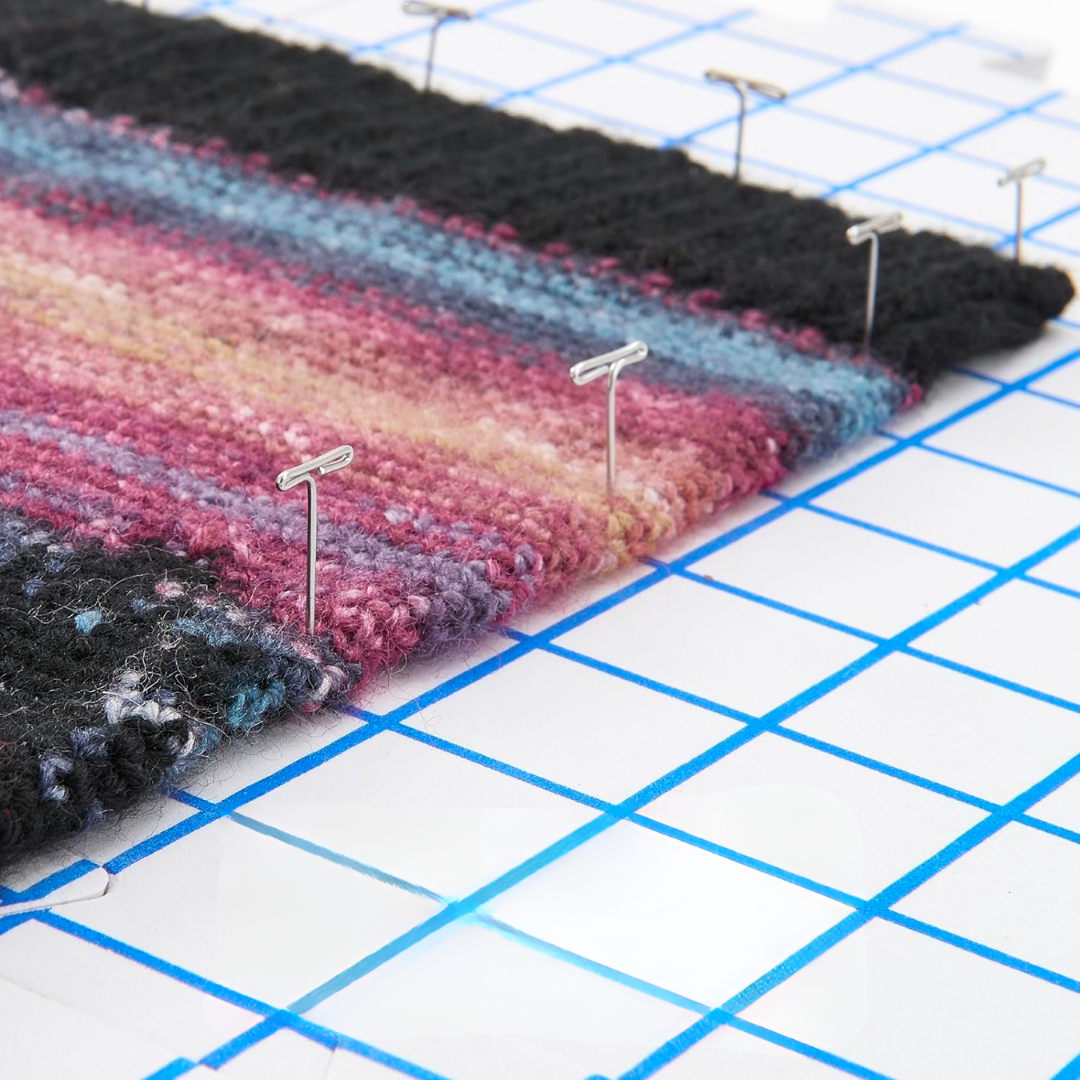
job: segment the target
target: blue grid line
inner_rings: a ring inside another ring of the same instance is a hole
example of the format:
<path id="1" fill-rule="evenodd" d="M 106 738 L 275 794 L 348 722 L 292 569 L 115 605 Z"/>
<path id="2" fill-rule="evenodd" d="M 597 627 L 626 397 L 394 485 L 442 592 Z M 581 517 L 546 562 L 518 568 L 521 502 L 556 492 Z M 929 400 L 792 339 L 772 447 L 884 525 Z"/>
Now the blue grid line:
<path id="1" fill-rule="evenodd" d="M 855 189 L 872 180 L 911 164 L 935 152 L 948 149 L 956 144 L 983 133 L 1019 116 L 1024 115 L 1060 96 L 1057 91 L 1042 94 L 1023 105 L 1010 107 L 994 118 L 984 121 L 948 138 L 928 146 L 890 165 L 869 172 L 845 184 L 837 186 L 824 197 L 829 199 L 842 192 Z"/>
<path id="2" fill-rule="evenodd" d="M 868 61 L 847 65 L 836 73 L 791 92 L 783 103 L 767 100 L 748 108 L 746 115 L 750 117 L 770 108 L 780 107 L 791 101 L 795 101 L 833 85 L 838 84 L 856 74 L 873 72 L 878 66 L 917 50 L 932 42 L 958 33 L 963 24 L 957 24 L 951 27 L 931 31 L 917 40 L 892 49 Z M 737 117 L 730 117 L 671 139 L 667 145 L 672 146 L 691 141 L 736 121 Z"/>
<path id="3" fill-rule="evenodd" d="M 1080 995 L 1080 981 L 1047 968 L 1017 958 L 1000 950 L 986 946 L 972 940 L 895 911 L 889 910 L 878 916 L 884 920 L 960 948 L 994 962 L 1037 978 Z"/>
<path id="4" fill-rule="evenodd" d="M 1000 565 L 978 557 L 941 545 L 844 513 L 813 503 L 801 508 L 818 516 L 842 523 L 889 539 L 898 541 L 947 558 L 990 571 L 996 571 L 1002 569 Z M 761 493 L 762 497 L 784 502 L 788 497 L 768 490 Z"/>
<path id="5" fill-rule="evenodd" d="M 770 730 L 771 734 L 809 746 L 828 754 L 966 803 L 986 809 L 996 808 L 997 804 L 839 746 L 794 730 L 779 727 Z M 1080 704 L 1042 692 L 948 660 L 910 646 L 896 649 L 898 653 L 946 668 L 1017 694 L 1079 714 Z M 759 724 L 759 719 L 707 702 L 678 688 L 652 680 L 645 681 L 635 673 L 609 664 L 600 669 L 613 676 L 688 703 L 705 707 L 751 726 Z M 595 666 L 590 657 L 549 644 L 539 645 L 542 650 L 588 666 Z M 458 746 L 453 752 L 474 762 L 500 771 L 512 768 Z M 544 781 L 542 786 L 577 801 L 584 801 L 590 797 Z M 1050 827 L 1041 821 L 1032 821 L 1033 826 L 1048 832 Z M 512 775 L 531 783 L 529 775 L 518 772 Z M 414 729 L 404 728 L 401 733 L 409 733 Z M 1070 833 L 1069 839 L 1080 835 Z M 612 810 L 610 805 L 601 808 Z"/>
<path id="6" fill-rule="evenodd" d="M 1080 497 L 1080 491 L 1069 487 L 987 462 L 981 459 L 942 447 L 931 444 L 924 444 L 919 447 L 925 452 L 965 464 L 1062 495 L 1074 498 Z M 887 439 L 897 439 L 898 437 L 883 430 L 877 433 L 881 437 Z"/>
<path id="7" fill-rule="evenodd" d="M 1080 754 L 1073 759 L 984 819 L 939 852 L 880 892 L 862 907 L 775 967 L 768 973 L 693 1026 L 695 1037 L 692 1042 L 683 1035 L 662 1047 L 633 1070 L 625 1074 L 620 1080 L 644 1080 L 705 1036 L 726 1022 L 728 1013 L 739 1013 L 850 935 L 881 915 L 936 874 L 1003 828 L 1019 814 L 1080 772 Z"/>
<path id="8" fill-rule="evenodd" d="M 1080 1054 L 1054 1076 L 1051 1080 L 1078 1080 L 1080 1077 Z"/>
<path id="9" fill-rule="evenodd" d="M 618 804 L 620 812 L 638 809 L 773 726 L 777 726 L 792 714 L 885 657 L 1003 586 L 1017 574 L 1037 564 L 1080 536 L 1080 525 L 891 638 L 857 660 L 766 714 L 757 729 L 745 728 Z M 461 900 L 452 902 L 448 907 L 381 948 L 363 958 L 292 1003 L 291 1010 L 303 1013 L 455 920 L 459 915 L 473 912 L 497 896 L 614 824 L 611 815 L 604 815 L 584 825 Z M 983 821 L 999 820 L 997 815 L 1007 816 L 1014 808 L 1028 809 L 1020 804 L 1024 796 L 1019 796 Z M 1063 775 L 1045 794 L 1070 777 L 1059 770 L 1051 776 Z M 1074 773 L 1080 770 L 1080 754 L 1070 762 Z M 867 911 L 880 904 L 878 896 L 867 903 Z M 956 850 L 958 858 L 961 852 L 956 841 L 943 851 Z M 978 826 L 963 835 L 981 837 Z M 1041 788 L 1036 784 L 1026 795 Z M 943 861 L 935 864 L 938 868 L 948 863 Z"/>
<path id="10" fill-rule="evenodd" d="M 38 911 L 31 914 L 34 920 L 133 961 L 226 1003 L 261 1016 L 266 1016 L 278 1011 L 275 1007 L 251 996 L 229 988 L 118 939 L 51 911 Z"/>
<path id="11" fill-rule="evenodd" d="M 1032 386 L 1021 388 L 1024 394 L 1039 398 L 1074 409 L 1080 409 L 1080 401 L 1038 389 Z M 957 365 L 952 370 L 960 374 L 997 386 L 1009 385 L 1006 381 L 995 377 L 987 373 Z"/>
<path id="12" fill-rule="evenodd" d="M 710 1011 L 708 1006 L 586 958 L 523 932 L 489 915 L 477 912 L 462 917 L 462 921 L 476 923 L 496 931 L 511 940 L 667 1002 L 704 1014 Z M 866 901 L 773 865 L 636 814 L 631 814 L 626 819 L 661 834 L 687 843 L 740 864 L 854 907 Z M 915 919 L 887 911 L 881 916 L 907 928 L 1075 992 L 1080 992 L 1079 981 Z M 313 844 L 304 839 L 238 814 L 232 814 L 233 819 L 261 833 L 359 872 L 364 875 L 445 904 L 450 902 L 425 887 L 411 883 Z M 206 1058 L 202 1062 L 216 1067 L 279 1028 L 284 1012 L 268 1018 Z"/>
<path id="13" fill-rule="evenodd" d="M 0 925 L 4 917 L 4 907 L 43 899 L 51 893 L 97 869 L 97 864 L 85 859 L 80 859 L 67 866 L 49 874 L 27 888 L 17 891 L 0 884 Z"/>
<path id="14" fill-rule="evenodd" d="M 770 730 L 770 734 L 811 748 L 977 808 L 989 811 L 1000 808 L 1000 804 L 993 802 L 793 729 L 778 727 Z M 617 813 L 617 805 L 528 772 L 402 723 L 397 723 L 386 728 L 409 738 L 446 751 L 473 763 L 607 813 Z M 626 670 L 550 643 L 537 645 L 541 650 L 594 668 L 621 679 L 753 726 L 760 722 L 757 718 Z M 1080 705 L 1014 684 L 1005 684 L 990 675 L 991 681 L 1005 689 L 1079 713 Z M 1023 824 L 1074 842 L 1080 842 L 1080 834 L 1038 819 L 1024 816 Z M 897 651 L 922 660 L 955 669 L 956 665 L 919 650 L 907 647 Z M 962 673 L 977 678 L 988 678 L 969 668 Z"/>
<path id="15" fill-rule="evenodd" d="M 703 30 L 718 29 L 751 14 L 751 9 L 745 8 L 714 21 L 686 27 L 658 41 L 629 50 L 621 54 L 610 56 L 577 70 L 549 78 L 525 90 L 512 90 L 488 103 L 493 108 L 498 108 L 515 99 L 540 94 L 549 89 L 595 73 L 609 67 L 635 60 L 644 55 L 695 37 Z"/>

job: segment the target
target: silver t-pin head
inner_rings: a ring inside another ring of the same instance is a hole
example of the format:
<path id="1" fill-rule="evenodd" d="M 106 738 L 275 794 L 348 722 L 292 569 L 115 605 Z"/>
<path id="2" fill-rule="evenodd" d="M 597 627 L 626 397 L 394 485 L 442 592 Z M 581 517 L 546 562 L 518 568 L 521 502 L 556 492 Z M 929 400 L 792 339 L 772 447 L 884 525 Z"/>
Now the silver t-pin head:
<path id="1" fill-rule="evenodd" d="M 354 455 L 353 448 L 348 445 L 342 445 L 320 456 L 283 471 L 278 475 L 275 482 L 278 490 L 284 492 L 302 483 L 306 484 L 308 492 L 307 523 L 307 585 L 306 626 L 308 635 L 314 635 L 315 616 L 317 541 L 317 501 L 315 477 L 321 477 L 345 467 L 352 462 Z"/>
<path id="2" fill-rule="evenodd" d="M 607 486 L 609 495 L 613 494 L 615 485 L 616 435 L 615 412 L 615 393 L 617 377 L 625 367 L 642 362 L 648 355 L 648 347 L 644 342 L 634 341 L 616 350 L 579 362 L 571 367 L 569 372 L 571 380 L 578 386 L 584 386 L 603 376 L 607 375 Z"/>
<path id="3" fill-rule="evenodd" d="M 1016 263 L 1020 263 L 1023 232 L 1023 193 L 1024 181 L 1029 177 L 1042 174 L 1046 167 L 1046 159 L 1039 157 L 1010 169 L 998 178 L 997 182 L 999 187 L 1004 187 L 1010 184 L 1016 184 L 1016 215 L 1014 249 Z"/>
<path id="4" fill-rule="evenodd" d="M 429 91 L 431 87 L 437 34 L 443 23 L 452 19 L 466 21 L 472 19 L 473 15 L 469 10 L 459 7 L 427 2 L 427 0 L 403 0 L 402 11 L 408 15 L 428 17 L 433 20 L 430 29 L 428 51 L 425 68 L 424 90 Z"/>
<path id="5" fill-rule="evenodd" d="M 774 102 L 783 101 L 787 96 L 787 91 L 781 87 L 767 82 L 747 78 L 715 69 L 705 71 L 705 79 L 710 82 L 724 83 L 731 86 L 739 96 L 739 110 L 736 141 L 735 162 L 733 177 L 737 183 L 741 178 L 741 167 L 744 132 L 748 95 L 751 92 Z"/>
<path id="6" fill-rule="evenodd" d="M 863 344 L 864 352 L 869 349 L 873 331 L 877 294 L 879 257 L 879 239 L 880 235 L 901 229 L 903 224 L 903 215 L 899 210 L 881 214 L 849 227 L 845 233 L 850 244 L 858 245 L 869 241 L 870 250 L 866 302 L 865 325 Z"/>

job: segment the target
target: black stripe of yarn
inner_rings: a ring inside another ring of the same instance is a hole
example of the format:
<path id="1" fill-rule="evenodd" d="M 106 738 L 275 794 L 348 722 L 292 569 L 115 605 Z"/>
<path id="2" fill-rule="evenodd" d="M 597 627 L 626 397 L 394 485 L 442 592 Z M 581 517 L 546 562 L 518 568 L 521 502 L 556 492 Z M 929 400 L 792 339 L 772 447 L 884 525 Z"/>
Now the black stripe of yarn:
<path id="1" fill-rule="evenodd" d="M 579 250 L 619 258 L 631 269 L 663 269 L 683 288 L 716 287 L 733 308 L 762 308 L 775 317 L 820 327 L 835 341 L 858 343 L 862 333 L 867 252 L 849 247 L 843 234 L 850 220 L 832 205 L 750 185 L 741 186 L 692 162 L 680 152 L 648 149 L 582 130 L 555 131 L 532 121 L 417 90 L 385 70 L 352 62 L 338 52 L 294 47 L 205 20 L 174 20 L 102 0 L 0 0 L 0 63 L 21 81 L 43 83 L 59 101 L 103 113 L 126 112 L 147 123 L 166 123 L 191 138 L 223 137 L 238 151 L 268 153 L 277 171 L 313 173 L 323 185 L 381 195 L 410 195 L 443 212 L 512 223 L 530 245 L 563 239 Z M 1035 337 L 1044 321 L 1060 312 L 1074 293 L 1067 275 L 1053 269 L 1017 264 L 993 251 L 929 232 L 884 237 L 875 346 L 902 373 L 927 383 L 947 365 L 987 352 L 1020 345 Z"/>
<path id="2" fill-rule="evenodd" d="M 283 642 L 274 647 L 258 630 L 221 619 L 210 633 L 177 631 L 177 619 L 207 627 L 207 611 L 222 614 L 231 601 L 215 596 L 216 581 L 210 570 L 151 543 L 120 552 L 107 552 L 96 543 L 73 548 L 8 511 L 0 514 L 0 866 L 49 841 L 62 838 L 103 815 L 126 808 L 157 788 L 198 725 L 211 725 L 227 736 L 238 734 L 228 711 L 238 698 L 286 686 L 283 702 L 258 714 L 267 721 L 290 712 L 321 677 L 316 663 L 299 659 Z M 180 716 L 168 720 L 131 714 L 110 723 L 105 706 L 121 672 L 139 672 L 139 689 L 147 699 L 172 703 Z M 62 758 L 62 797 L 45 790 L 43 764 Z M 100 618 L 89 630 L 75 616 L 94 611 Z"/>

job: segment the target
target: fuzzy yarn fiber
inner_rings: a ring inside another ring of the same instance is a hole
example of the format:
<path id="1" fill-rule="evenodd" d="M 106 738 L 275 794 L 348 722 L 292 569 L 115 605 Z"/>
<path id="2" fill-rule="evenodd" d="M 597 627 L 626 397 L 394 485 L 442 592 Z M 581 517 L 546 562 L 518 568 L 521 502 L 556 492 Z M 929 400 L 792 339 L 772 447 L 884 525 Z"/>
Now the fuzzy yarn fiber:
<path id="1" fill-rule="evenodd" d="M 681 159 L 579 133 L 568 136 L 413 91 L 387 74 L 207 24 L 163 21 L 121 4 L 0 2 L 0 50 L 10 67 L 47 85 L 0 81 L 0 861 L 79 828 L 176 779 L 222 741 L 289 713 L 329 705 L 404 658 L 429 656 L 494 626 L 578 580 L 646 554 L 690 525 L 865 433 L 917 398 L 938 362 L 920 349 L 944 333 L 957 355 L 1025 339 L 1072 294 L 1065 278 L 938 237 L 896 237 L 891 263 L 920 267 L 914 297 L 889 300 L 889 327 L 907 351 L 864 357 L 844 342 L 862 294 L 826 252 L 813 294 L 786 263 L 752 303 L 745 289 L 769 278 L 774 243 L 732 242 L 747 271 L 741 286 L 721 232 L 743 235 L 739 209 L 756 205 L 797 234 L 804 218 L 844 225 L 832 208 L 757 189 L 735 189 Z M 304 636 L 304 499 L 273 490 L 277 472 L 346 441 L 357 451 L 352 466 L 321 480 L 317 634 Z M 606 494 L 604 387 L 573 387 L 568 364 L 637 337 L 653 354 L 619 380 L 619 491 Z M 645 173 L 708 226 L 698 236 L 666 214 L 658 190 L 626 187 L 608 201 L 545 186 L 579 162 L 578 143 L 603 158 L 613 178 Z M 480 184 L 484 148 L 512 130 L 533 141 L 528 186 L 509 164 Z M 448 137 L 428 160 L 410 164 L 409 149 L 443 123 Z M 198 94 L 189 83 L 200 62 L 208 80 Z M 956 304 L 933 303 L 948 281 Z M 149 111 L 176 129 L 140 123 Z M 200 138 L 217 124 L 230 140 Z M 356 130 L 355 102 L 370 111 Z"/>

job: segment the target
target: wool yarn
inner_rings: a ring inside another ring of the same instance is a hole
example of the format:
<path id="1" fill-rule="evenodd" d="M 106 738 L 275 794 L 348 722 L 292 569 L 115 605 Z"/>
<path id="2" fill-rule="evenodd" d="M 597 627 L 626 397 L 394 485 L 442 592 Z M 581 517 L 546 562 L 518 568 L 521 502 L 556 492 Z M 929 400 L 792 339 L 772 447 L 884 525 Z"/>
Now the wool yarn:
<path id="1" fill-rule="evenodd" d="M 663 271 L 684 289 L 717 288 L 730 309 L 762 309 L 777 319 L 814 324 L 835 342 L 861 342 L 867 251 L 850 247 L 843 235 L 851 220 L 834 205 L 752 185 L 740 185 L 693 162 L 678 150 L 657 151 L 583 130 L 557 131 L 527 119 L 419 91 L 393 74 L 328 49 L 308 50 L 204 19 L 175 20 L 104 0 L 0 0 L 0 64 L 23 81 L 43 84 L 61 101 L 96 111 L 122 113 L 202 139 L 222 136 L 239 152 L 266 152 L 273 167 L 286 174 L 310 173 L 324 186 L 390 197 L 407 194 L 445 215 L 463 215 L 489 225 L 511 223 L 525 244 L 567 242 L 579 251 L 618 259 L 631 271 Z M 874 344 L 886 360 L 925 386 L 946 367 L 983 353 L 1026 343 L 1073 295 L 1068 277 L 1056 270 L 1012 263 L 989 250 L 936 234 L 899 232 L 882 238 L 883 271 L 877 301 Z"/>
<path id="2" fill-rule="evenodd" d="M 688 527 L 878 426 L 923 393 L 909 362 L 861 353 L 815 324 L 727 303 L 727 289 L 680 287 L 677 272 L 633 271 L 593 243 L 526 242 L 511 221 L 438 212 L 439 199 L 413 198 L 407 178 L 391 194 L 386 177 L 355 190 L 271 166 L 272 133 L 258 153 L 194 135 L 196 123 L 160 128 L 114 112 L 98 90 L 137 87 L 117 68 L 70 68 L 81 89 L 0 79 L 0 610 L 0 862 L 121 809 L 148 791 L 176 781 L 221 743 L 285 715 L 335 703 L 405 657 L 427 657 L 499 624 L 577 581 L 649 553 Z M 6 4 L 8 62 L 24 72 L 49 73 L 64 10 L 90 35 L 99 24 L 118 34 L 117 57 L 146 48 L 148 74 L 165 63 L 157 20 L 128 7 L 45 1 L 27 8 Z M 302 498 L 274 490 L 276 473 L 345 441 L 355 448 L 354 464 L 321 480 L 317 632 L 304 634 L 306 513 Z M 606 492 L 604 387 L 572 385 L 568 365 L 638 337 L 652 354 L 619 380 L 619 488 Z M 1036 294 L 1049 312 L 1052 271 L 1023 272 L 985 251 L 986 276 L 1011 290 L 1005 320 L 1034 332 Z M 187 23 L 175 27 L 177 55 L 190 58 Z"/>

